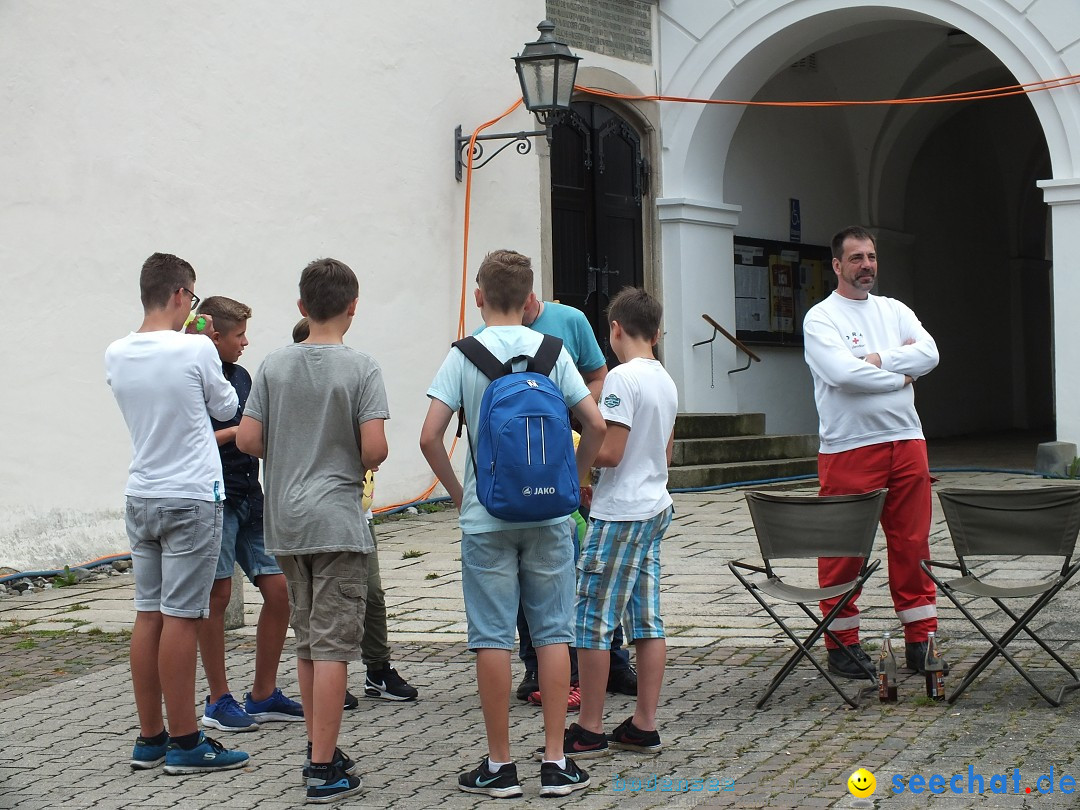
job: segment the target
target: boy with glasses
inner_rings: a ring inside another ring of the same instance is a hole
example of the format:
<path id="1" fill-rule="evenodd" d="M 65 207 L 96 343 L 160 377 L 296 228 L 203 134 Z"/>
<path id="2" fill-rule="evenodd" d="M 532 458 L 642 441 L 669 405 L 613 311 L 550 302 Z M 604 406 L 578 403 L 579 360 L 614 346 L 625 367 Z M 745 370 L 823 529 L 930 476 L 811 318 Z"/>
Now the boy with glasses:
<path id="1" fill-rule="evenodd" d="M 143 265 L 140 280 L 144 319 L 139 330 L 110 344 L 105 355 L 106 377 L 130 431 L 133 455 L 126 492 L 126 523 L 134 566 L 136 619 L 131 640 L 130 664 L 140 731 L 129 763 L 136 769 L 151 769 L 163 763 L 166 774 L 181 774 L 238 768 L 249 762 L 247 753 L 228 750 L 199 731 L 194 711 L 197 627 L 209 614 L 210 592 L 219 551 L 224 491 L 222 469 L 209 417 L 228 418 L 237 408 L 237 394 L 223 375 L 217 353 L 210 340 L 180 333 L 191 309 L 199 302 L 193 291 L 196 273 L 188 262 L 169 254 L 154 253 Z M 166 733 L 162 705 L 163 698 L 169 722 Z"/>

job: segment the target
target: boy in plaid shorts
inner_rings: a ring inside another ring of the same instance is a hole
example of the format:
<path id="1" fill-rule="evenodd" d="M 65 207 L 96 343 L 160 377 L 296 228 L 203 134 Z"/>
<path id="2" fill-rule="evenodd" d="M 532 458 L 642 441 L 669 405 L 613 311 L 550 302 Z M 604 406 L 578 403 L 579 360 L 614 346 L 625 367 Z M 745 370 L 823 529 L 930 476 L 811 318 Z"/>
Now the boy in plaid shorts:
<path id="1" fill-rule="evenodd" d="M 574 644 L 578 650 L 581 697 L 580 719 L 567 730 L 563 746 L 579 758 L 607 755 L 610 747 L 646 753 L 662 750 L 655 717 L 666 659 L 665 629 L 660 614 L 660 541 L 673 516 L 672 500 L 666 489 L 678 395 L 673 380 L 652 353 L 659 336 L 662 305 L 642 289 L 625 288 L 610 302 L 608 313 L 611 347 L 622 363 L 607 374 L 599 407 L 608 427 L 603 446 L 594 464 L 602 469 L 592 497 L 590 526 L 577 565 L 578 574 Z M 604 711 L 612 634 L 624 615 L 629 639 L 636 645 L 638 688 L 635 712 L 609 735 L 604 735 Z"/>

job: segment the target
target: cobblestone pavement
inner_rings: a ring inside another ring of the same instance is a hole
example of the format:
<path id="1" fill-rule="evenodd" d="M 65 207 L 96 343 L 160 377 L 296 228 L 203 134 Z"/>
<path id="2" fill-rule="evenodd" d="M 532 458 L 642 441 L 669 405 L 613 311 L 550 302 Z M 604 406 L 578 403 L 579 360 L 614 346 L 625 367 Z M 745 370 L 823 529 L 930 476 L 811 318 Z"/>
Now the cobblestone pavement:
<path id="1" fill-rule="evenodd" d="M 526 792 L 516 806 L 753 808 L 838 807 L 1075 807 L 1079 802 L 1061 790 L 1063 776 L 1080 777 L 1077 719 L 1080 695 L 1067 696 L 1061 709 L 1048 707 L 1007 664 L 995 663 L 955 705 L 926 703 L 917 676 L 901 679 L 899 704 L 883 707 L 870 695 L 857 710 L 847 708 L 809 665 L 797 670 L 762 711 L 753 709 L 754 700 L 791 647 L 723 565 L 732 558 L 756 558 L 756 542 L 738 489 L 676 497 L 678 515 L 665 541 L 664 609 L 670 635 L 668 669 L 660 713 L 664 752 L 650 757 L 625 753 L 585 762 L 593 787 L 566 799 L 538 802 L 538 766 L 527 758 L 542 736 L 538 709 L 512 701 L 512 740 Z M 133 772 L 126 763 L 137 730 L 122 633 L 133 620 L 130 577 L 122 576 L 84 585 L 0 599 L 0 808 L 69 806 L 101 808 L 162 807 L 290 808 L 303 802 L 298 780 L 305 738 L 300 724 L 270 724 L 251 734 L 218 736 L 253 755 L 249 768 L 221 774 L 171 777 L 161 771 Z M 340 745 L 360 762 L 366 789 L 349 808 L 474 808 L 493 800 L 457 792 L 455 776 L 486 753 L 471 656 L 465 648 L 455 515 L 447 511 L 384 523 L 379 528 L 380 558 L 387 593 L 397 669 L 421 690 L 421 700 L 407 705 L 366 700 L 345 718 Z M 1065 592 L 1041 622 L 1040 632 L 1070 661 L 1077 661 L 1079 601 L 1075 587 Z M 948 657 L 959 677 L 986 647 L 954 608 L 942 603 L 940 629 Z M 248 627 L 230 634 L 228 659 L 234 691 L 249 689 L 254 664 L 253 627 L 259 594 L 248 589 Z M 862 597 L 865 642 L 899 627 L 891 608 L 884 572 L 878 572 Z M 1017 657 L 1048 683 L 1060 685 L 1065 679 L 1033 645 L 1016 642 Z M 948 473 L 941 483 L 999 487 L 1032 480 L 1021 475 Z M 854 799 L 846 789 L 847 776 L 861 765 L 876 775 L 878 788 L 871 799 Z M 946 776 L 944 795 L 893 793 L 916 774 Z M 950 559 L 953 553 L 938 510 L 931 540 L 935 558 Z M 611 726 L 632 713 L 632 699 L 609 695 L 607 714 Z M 949 778 L 967 792 L 969 771 L 982 776 L 986 794 L 952 794 Z M 279 680 L 295 696 L 295 662 L 287 656 Z M 1054 793 L 1039 793 L 1038 777 L 1053 773 Z M 703 790 L 663 790 L 664 778 Z"/>

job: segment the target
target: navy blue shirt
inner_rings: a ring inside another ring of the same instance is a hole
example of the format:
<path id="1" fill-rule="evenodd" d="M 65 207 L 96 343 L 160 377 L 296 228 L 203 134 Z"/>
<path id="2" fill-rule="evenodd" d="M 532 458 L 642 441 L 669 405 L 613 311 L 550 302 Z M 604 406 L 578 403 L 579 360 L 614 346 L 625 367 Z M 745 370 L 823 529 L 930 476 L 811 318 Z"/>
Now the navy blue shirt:
<path id="1" fill-rule="evenodd" d="M 222 464 L 226 498 L 262 497 L 262 490 L 259 481 L 259 459 L 238 450 L 234 440 L 219 446 L 219 450 Z M 220 421 L 210 418 L 215 431 L 238 425 L 251 390 L 252 381 L 250 376 L 244 368 L 236 364 L 222 363 L 223 374 L 236 390 L 239 403 L 236 413 L 233 418 L 227 421 Z"/>

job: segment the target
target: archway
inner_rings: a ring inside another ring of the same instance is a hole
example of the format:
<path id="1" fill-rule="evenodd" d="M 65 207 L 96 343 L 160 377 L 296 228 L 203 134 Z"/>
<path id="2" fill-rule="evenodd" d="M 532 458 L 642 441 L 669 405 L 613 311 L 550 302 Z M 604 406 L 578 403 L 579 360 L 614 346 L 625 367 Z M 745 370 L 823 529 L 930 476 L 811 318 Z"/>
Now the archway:
<path id="1" fill-rule="evenodd" d="M 794 61 L 836 50 L 840 43 L 863 58 L 862 67 L 818 78 L 813 98 L 863 98 L 911 95 L 914 88 L 936 83 L 942 93 L 964 81 L 983 88 L 993 72 L 975 64 L 989 55 L 1004 84 L 1066 75 L 1070 72 L 1049 41 L 1004 0 L 989 0 L 974 11 L 943 0 L 911 0 L 871 6 L 849 1 L 825 13 L 807 15 L 805 4 L 749 0 L 734 14 L 718 15 L 710 27 L 698 22 L 699 40 L 672 65 L 663 92 L 673 95 L 760 99 L 763 90 Z M 694 356 L 689 346 L 700 337 L 700 310 L 708 306 L 726 322 L 735 322 L 730 258 L 733 233 L 752 235 L 745 227 L 782 215 L 786 233 L 786 199 L 763 216 L 753 210 L 761 196 L 745 196 L 746 177 L 738 174 L 748 163 L 733 158 L 737 134 L 753 113 L 738 107 L 669 106 L 664 109 L 664 195 L 659 201 L 665 269 L 665 284 L 670 365 L 683 387 L 683 410 L 755 410 L 750 402 L 767 388 L 775 395 L 775 384 L 758 390 L 741 379 L 709 392 L 707 358 Z M 897 187 L 898 167 L 912 167 L 922 148 L 947 122 L 908 111 L 873 110 L 839 111 L 825 122 L 824 111 L 801 112 L 802 130 L 810 140 L 827 131 L 840 177 L 832 178 L 845 202 L 827 211 L 830 221 L 814 223 L 814 212 L 803 207 L 804 239 L 820 241 L 839 224 L 852 220 L 876 227 L 906 273 L 895 274 L 899 286 L 920 284 L 913 270 L 917 240 L 904 229 L 909 190 Z M 1055 180 L 1045 184 L 1054 219 L 1053 233 L 1061 239 L 1061 225 L 1075 225 L 1080 216 L 1074 170 L 1080 150 L 1080 96 L 1072 88 L 1029 97 L 1029 119 L 1038 127 L 1042 162 L 1030 153 L 1017 156 L 1009 188 L 997 191 L 1026 200 L 1041 168 L 1052 167 Z M 1080 407 L 1065 403 L 1065 393 L 1080 385 L 1059 366 L 1057 370 L 1058 425 L 1080 434 Z M 1014 215 L 1005 261 L 1035 260 L 1014 247 L 1031 239 L 1032 217 Z M 874 48 L 889 37 L 903 41 L 912 57 L 907 70 Z M 958 29 L 977 46 L 974 58 L 956 50 L 934 57 L 933 48 L 949 48 L 949 33 Z M 1061 335 L 1063 280 L 1070 294 L 1080 284 L 1058 267 L 1055 274 L 1057 335 Z M 715 266 L 708 275 L 692 270 L 707 253 Z M 686 216 L 688 201 L 693 201 L 697 216 Z"/>

